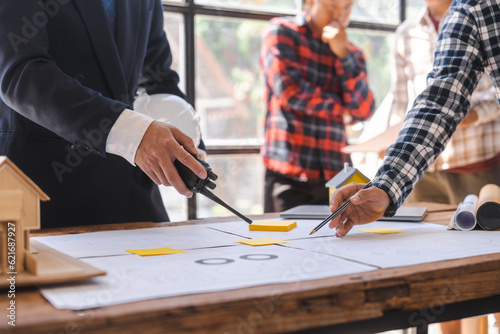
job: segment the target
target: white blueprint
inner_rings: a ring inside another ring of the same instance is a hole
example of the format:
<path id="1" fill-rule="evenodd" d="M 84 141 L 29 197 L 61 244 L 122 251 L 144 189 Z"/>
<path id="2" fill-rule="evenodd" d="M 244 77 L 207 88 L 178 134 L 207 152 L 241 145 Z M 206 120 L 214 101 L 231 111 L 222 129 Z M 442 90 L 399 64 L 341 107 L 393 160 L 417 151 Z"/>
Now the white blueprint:
<path id="1" fill-rule="evenodd" d="M 39 237 L 35 239 L 65 253 L 80 258 L 84 261 L 107 272 L 108 276 L 98 277 L 84 283 L 78 282 L 40 289 L 42 293 L 56 308 L 67 308 L 76 310 L 170 296 L 235 289 L 244 287 L 302 281 L 369 271 L 379 268 L 389 268 L 500 252 L 500 232 L 482 231 L 450 231 L 444 226 L 425 223 L 378 222 L 356 227 L 344 238 L 336 238 L 326 226 L 313 236 L 309 236 L 309 231 L 318 224 L 317 220 L 304 221 L 296 219 L 298 227 L 288 232 L 249 231 L 246 223 L 239 220 L 234 222 L 132 230 L 101 232 L 59 236 Z M 182 254 L 142 257 L 127 253 L 124 249 L 153 248 L 168 247 L 188 251 Z M 239 237 L 254 238 L 268 237 L 290 241 L 286 244 L 254 247 L 239 244 L 234 239 Z M 407 232 L 394 234 L 376 234 L 357 231 L 361 229 L 382 227 L 402 230 Z"/>
<path id="2" fill-rule="evenodd" d="M 296 282 L 375 270 L 376 268 L 337 258 L 329 255 L 273 245 L 258 247 L 239 245 L 237 246 L 192 250 L 186 253 L 171 255 L 142 257 L 135 255 L 87 258 L 82 261 L 107 271 L 107 276 L 93 278 L 89 283 L 72 283 L 50 288 L 41 288 L 41 293 L 57 308 L 66 308 L 76 310 L 170 296 L 227 290 L 260 285 Z"/>

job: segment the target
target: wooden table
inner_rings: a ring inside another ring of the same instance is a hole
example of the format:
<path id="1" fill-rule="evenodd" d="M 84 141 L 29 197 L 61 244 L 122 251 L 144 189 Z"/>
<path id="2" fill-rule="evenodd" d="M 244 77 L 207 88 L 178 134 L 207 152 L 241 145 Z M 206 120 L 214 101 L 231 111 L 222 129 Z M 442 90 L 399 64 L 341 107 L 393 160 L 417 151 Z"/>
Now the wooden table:
<path id="1" fill-rule="evenodd" d="M 500 311 L 500 253 L 489 255 L 381 270 L 302 282 L 261 286 L 228 291 L 180 296 L 143 301 L 82 311 L 58 310 L 45 300 L 34 287 L 16 291 L 17 318 L 15 327 L 9 326 L 4 314 L 8 299 L 5 292 L 0 295 L 0 306 L 3 311 L 0 321 L 0 333 L 143 333 L 271 333 L 292 332 L 315 333 L 370 333 L 398 328 L 417 327 L 419 333 L 426 332 L 429 323 Z M 56 229 L 34 232 L 35 236 L 117 229 L 128 229 L 164 226 L 173 224 L 135 223 L 65 229 Z M 453 213 L 454 207 L 426 203 L 430 210 L 425 220 L 446 225 Z M 187 224 L 235 220 L 231 217 L 226 219 L 211 219 L 182 223 Z M 277 213 L 265 217 L 276 217 Z"/>

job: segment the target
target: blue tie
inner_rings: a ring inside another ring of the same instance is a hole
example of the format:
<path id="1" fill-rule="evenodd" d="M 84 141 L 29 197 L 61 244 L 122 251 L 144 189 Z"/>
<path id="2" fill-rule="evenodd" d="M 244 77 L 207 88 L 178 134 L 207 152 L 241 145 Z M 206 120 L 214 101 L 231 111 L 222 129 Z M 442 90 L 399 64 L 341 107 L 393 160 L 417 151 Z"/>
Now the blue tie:
<path id="1" fill-rule="evenodd" d="M 115 36 L 116 30 L 116 0 L 102 0 L 103 6 L 107 16 L 111 29 L 113 36 Z"/>

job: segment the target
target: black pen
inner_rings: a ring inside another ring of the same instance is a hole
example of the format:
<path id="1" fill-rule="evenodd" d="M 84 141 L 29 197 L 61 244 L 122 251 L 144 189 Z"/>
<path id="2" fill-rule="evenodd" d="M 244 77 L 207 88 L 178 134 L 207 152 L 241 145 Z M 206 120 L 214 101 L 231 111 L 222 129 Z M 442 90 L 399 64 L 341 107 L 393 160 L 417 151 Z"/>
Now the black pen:
<path id="1" fill-rule="evenodd" d="M 350 205 L 351 203 L 350 199 L 347 201 L 334 212 L 330 215 L 317 226 L 311 231 L 309 235 L 311 235 L 315 233 L 327 223 L 343 211 L 346 207 Z M 373 185 L 373 181 L 369 181 L 361 190 L 366 189 Z"/>

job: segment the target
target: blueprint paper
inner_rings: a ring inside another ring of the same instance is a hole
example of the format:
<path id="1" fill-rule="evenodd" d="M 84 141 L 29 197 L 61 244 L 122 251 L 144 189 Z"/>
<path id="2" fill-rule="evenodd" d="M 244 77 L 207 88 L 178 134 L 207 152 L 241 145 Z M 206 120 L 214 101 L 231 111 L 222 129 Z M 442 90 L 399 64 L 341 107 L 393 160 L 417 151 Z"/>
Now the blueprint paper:
<path id="1" fill-rule="evenodd" d="M 255 248 L 246 246 L 227 247 L 193 250 L 186 253 L 163 256 L 140 257 L 132 255 L 109 257 L 87 258 L 82 261 L 107 271 L 107 276 L 93 278 L 90 283 L 74 283 L 41 289 L 41 293 L 57 308 L 68 308 L 74 310 L 79 310 L 148 299 L 206 292 L 221 291 L 253 286 L 282 283 L 296 282 L 375 270 L 377 268 L 323 254 L 273 245 Z"/>
<path id="2" fill-rule="evenodd" d="M 321 236 L 335 236 L 335 230 L 328 228 L 328 224 L 311 236 L 308 234 L 322 221 L 316 220 L 297 219 L 299 220 L 292 220 L 297 222 L 297 227 L 289 231 L 249 231 L 249 225 L 241 222 L 216 223 L 203 225 L 211 229 L 232 233 L 239 236 L 250 238 L 259 238 L 270 237 L 286 241 L 307 238 L 315 238 Z M 290 221 L 290 219 L 283 219 L 278 218 L 274 219 L 265 219 L 268 221 Z"/>
<path id="3" fill-rule="evenodd" d="M 238 244 L 234 241 L 234 236 L 232 235 L 204 227 L 204 224 L 193 225 L 150 228 L 142 229 L 111 231 L 86 233 L 65 235 L 41 237 L 34 237 L 33 239 L 38 241 L 61 252 L 77 258 L 119 255 L 128 255 L 125 249 L 140 249 L 169 247 L 181 250 L 188 250 L 202 248 L 232 245 Z"/>
<path id="4" fill-rule="evenodd" d="M 423 223 L 421 224 L 407 223 L 376 222 L 362 226 L 368 228 L 395 228 L 407 231 L 406 233 L 380 235 L 356 231 L 361 226 L 356 226 L 344 238 L 331 238 L 327 237 L 314 239 L 295 240 L 287 246 L 329 254 L 383 268 L 389 268 L 462 258 L 472 256 L 496 253 L 500 253 L 500 233 L 488 231 L 458 231 L 446 230 L 446 226 Z"/>
<path id="5" fill-rule="evenodd" d="M 94 278 L 90 281 L 65 284 L 41 289 L 42 294 L 57 308 L 66 308 L 77 310 L 170 296 L 228 290 L 252 286 L 302 281 L 369 271 L 379 268 L 389 268 L 500 252 L 500 232 L 482 231 L 450 231 L 444 226 L 425 223 L 378 222 L 356 227 L 343 238 L 332 236 L 333 231 L 326 227 L 317 232 L 324 235 L 309 237 L 309 231 L 317 225 L 317 220 L 297 220 L 298 227 L 288 232 L 249 231 L 248 226 L 240 221 L 230 223 L 206 224 L 120 231 L 102 232 L 34 238 L 69 255 L 81 257 L 83 261 L 108 272 L 107 276 Z M 187 251 L 187 253 L 159 256 L 141 257 L 127 253 L 124 249 L 170 247 Z M 242 246 L 235 241 L 235 235 L 247 238 L 270 237 L 290 241 L 286 244 L 256 247 Z M 357 231 L 357 228 L 390 228 L 407 231 L 405 233 L 379 235 Z"/>
<path id="6" fill-rule="evenodd" d="M 365 228 L 363 229 L 358 229 L 358 231 L 365 232 L 365 233 L 384 234 L 404 233 L 407 231 L 392 229 L 394 228 Z"/>
<path id="7" fill-rule="evenodd" d="M 272 238 L 261 238 L 253 239 L 245 238 L 243 239 L 235 239 L 235 241 L 236 241 L 243 244 L 251 246 L 266 246 L 274 244 L 279 244 L 288 243 L 288 241 L 285 241 Z"/>

